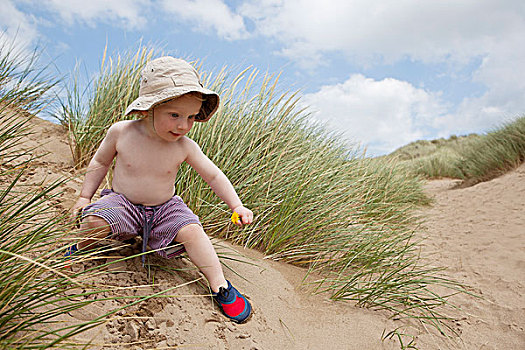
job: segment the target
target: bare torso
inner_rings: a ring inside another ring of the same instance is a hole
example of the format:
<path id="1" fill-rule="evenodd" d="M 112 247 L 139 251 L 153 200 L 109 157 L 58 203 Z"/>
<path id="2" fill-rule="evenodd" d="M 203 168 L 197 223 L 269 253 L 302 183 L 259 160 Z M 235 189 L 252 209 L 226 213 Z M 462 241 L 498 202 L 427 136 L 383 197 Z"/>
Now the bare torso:
<path id="1" fill-rule="evenodd" d="M 188 141 L 185 137 L 175 142 L 167 142 L 153 138 L 144 131 L 144 120 L 124 122 L 116 144 L 116 159 L 114 169 L 112 186 L 114 191 L 122 194 L 133 203 L 151 206 L 162 204 L 170 199 L 174 194 L 174 185 L 178 169 L 187 156 L 187 152 L 184 143 Z"/>

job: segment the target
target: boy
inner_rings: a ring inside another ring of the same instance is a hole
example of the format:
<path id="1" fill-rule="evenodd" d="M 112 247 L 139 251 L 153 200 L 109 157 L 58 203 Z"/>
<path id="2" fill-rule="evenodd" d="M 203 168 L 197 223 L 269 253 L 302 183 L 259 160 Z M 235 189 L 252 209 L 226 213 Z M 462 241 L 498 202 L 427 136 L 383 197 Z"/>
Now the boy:
<path id="1" fill-rule="evenodd" d="M 186 251 L 190 259 L 207 278 L 215 299 L 223 313 L 235 322 L 245 322 L 251 314 L 251 304 L 225 278 L 219 260 L 210 240 L 203 230 L 198 218 L 174 192 L 175 179 L 181 163 L 186 162 L 208 183 L 213 190 L 240 218 L 238 225 L 253 223 L 253 213 L 243 205 L 229 180 L 210 159 L 205 156 L 198 145 L 186 136 L 195 122 L 207 122 L 217 110 L 219 103 L 219 95 L 201 85 L 197 71 L 185 61 L 171 57 L 161 57 L 148 63 L 142 73 L 138 98 L 128 106 L 125 114 L 138 113 L 143 119 L 118 122 L 111 126 L 89 165 L 79 199 L 72 209 L 74 215 L 82 212 L 81 231 L 90 237 L 69 248 L 66 257 L 93 244 L 98 240 L 109 237 L 120 240 L 125 240 L 142 232 L 144 251 L 147 244 L 163 257 L 170 258 Z M 115 158 L 112 190 L 103 190 L 99 201 L 91 204 L 91 200 Z M 182 244 L 183 248 L 177 250 L 173 247 Z"/>

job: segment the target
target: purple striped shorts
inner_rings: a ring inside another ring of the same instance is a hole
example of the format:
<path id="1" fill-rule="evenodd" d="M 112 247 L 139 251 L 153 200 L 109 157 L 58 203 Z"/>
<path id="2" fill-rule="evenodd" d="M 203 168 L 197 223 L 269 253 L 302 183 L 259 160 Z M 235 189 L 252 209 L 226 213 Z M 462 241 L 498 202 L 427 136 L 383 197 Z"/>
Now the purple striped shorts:
<path id="1" fill-rule="evenodd" d="M 182 254 L 185 250 L 183 245 L 173 242 L 180 229 L 189 224 L 198 224 L 202 226 L 197 215 L 191 211 L 179 196 L 174 196 L 169 200 L 161 205 L 152 207 L 133 204 L 123 195 L 108 189 L 103 189 L 99 200 L 85 207 L 82 214 L 83 218 L 90 215 L 100 217 L 108 223 L 112 233 L 110 238 L 118 240 L 130 239 L 139 235 L 143 236 L 148 231 L 146 241 L 150 248 L 156 250 L 158 254 L 166 258 L 170 258 Z"/>

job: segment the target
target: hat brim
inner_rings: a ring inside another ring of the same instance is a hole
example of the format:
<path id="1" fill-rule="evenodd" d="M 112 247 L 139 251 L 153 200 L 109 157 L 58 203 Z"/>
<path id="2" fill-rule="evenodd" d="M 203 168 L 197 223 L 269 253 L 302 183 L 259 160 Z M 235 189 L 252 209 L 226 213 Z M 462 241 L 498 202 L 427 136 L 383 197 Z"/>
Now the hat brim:
<path id="1" fill-rule="evenodd" d="M 220 100 L 219 95 L 211 90 L 202 87 L 200 88 L 193 88 L 175 87 L 173 88 L 165 89 L 154 94 L 147 94 L 139 97 L 132 102 L 127 108 L 125 112 L 126 116 L 134 112 L 147 111 L 159 104 L 191 92 L 200 92 L 206 100 L 202 102 L 201 113 L 206 118 L 195 121 L 201 122 L 205 122 L 209 120 L 217 110 L 219 105 Z"/>

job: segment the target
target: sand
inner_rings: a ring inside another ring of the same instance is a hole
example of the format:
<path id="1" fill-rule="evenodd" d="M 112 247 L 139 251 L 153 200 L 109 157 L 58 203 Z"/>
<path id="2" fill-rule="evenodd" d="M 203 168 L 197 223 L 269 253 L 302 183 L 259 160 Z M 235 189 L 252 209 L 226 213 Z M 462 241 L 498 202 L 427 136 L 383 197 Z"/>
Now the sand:
<path id="1" fill-rule="evenodd" d="M 121 287 L 148 285 L 154 276 L 155 286 L 119 290 L 120 294 L 129 296 L 157 292 L 178 286 L 169 292 L 167 297 L 152 299 L 124 310 L 103 325 L 80 335 L 79 339 L 92 340 L 92 349 L 171 349 L 177 347 L 192 349 L 400 349 L 396 340 L 381 341 L 382 332 L 405 326 L 416 336 L 416 344 L 421 349 L 525 349 L 525 298 L 523 294 L 525 279 L 525 164 L 518 168 L 494 180 L 463 189 L 452 189 L 457 181 L 448 179 L 428 182 L 425 189 L 436 202 L 418 212 L 426 221 L 416 235 L 427 238 L 422 243 L 422 255 L 431 260 L 434 265 L 447 267 L 449 276 L 468 286 L 468 290 L 483 298 L 463 294 L 452 297 L 451 301 L 460 308 L 454 326 L 461 338 L 445 339 L 419 326 L 389 319 L 388 313 L 355 307 L 350 302 L 333 302 L 325 295 L 313 295 L 301 283 L 305 270 L 279 262 L 268 260 L 261 253 L 222 242 L 218 249 L 221 254 L 240 257 L 251 264 L 224 260 L 236 273 L 226 268 L 225 274 L 251 301 L 254 307 L 254 315 L 248 323 L 239 325 L 226 321 L 206 293 L 199 274 L 186 259 L 166 260 L 157 257 L 149 260 L 152 264 L 183 270 L 170 273 L 154 266 L 150 275 L 142 268 L 139 258 L 113 265 L 114 271 L 97 282 Z M 34 164 L 33 168 L 23 180 L 29 184 L 45 179 L 48 183 L 58 177 L 80 175 L 72 171 L 72 161 L 64 130 L 58 125 L 35 119 L 38 132 L 27 139 L 27 144 L 43 144 L 37 152 L 51 152 Z M 84 310 L 77 310 L 61 318 L 66 322 L 84 320 L 104 314 L 107 310 L 130 302 L 121 300 L 103 302 Z M 60 187 L 65 192 L 53 203 L 59 210 L 65 210 L 72 205 L 80 190 L 81 178 L 77 178 Z M 123 247 L 101 262 L 111 261 L 118 257 L 138 251 L 138 242 L 133 246 Z M 73 270 L 86 267 L 74 265 Z"/>
<path id="2" fill-rule="evenodd" d="M 454 180 L 430 181 L 425 188 L 435 200 L 434 206 L 422 212 L 427 221 L 425 234 L 427 238 L 423 247 L 426 256 L 431 257 L 441 266 L 447 266 L 449 276 L 471 287 L 470 290 L 484 298 L 473 298 L 466 294 L 451 299 L 463 309 L 464 319 L 460 321 L 461 338 L 465 349 L 525 349 L 525 343 L 525 196 L 525 163 L 517 169 L 493 180 L 462 189 L 453 189 L 458 182 Z"/>

